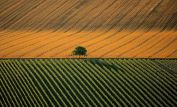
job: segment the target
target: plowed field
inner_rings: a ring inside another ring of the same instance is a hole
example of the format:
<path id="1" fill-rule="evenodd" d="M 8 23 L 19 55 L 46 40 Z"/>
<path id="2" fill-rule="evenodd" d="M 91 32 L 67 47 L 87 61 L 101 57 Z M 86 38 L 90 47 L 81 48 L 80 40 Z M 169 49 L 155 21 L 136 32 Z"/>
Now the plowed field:
<path id="1" fill-rule="evenodd" d="M 87 48 L 88 52 L 88 57 L 117 58 L 125 57 L 128 58 L 177 58 L 177 0 L 0 0 L 0 58 L 66 58 L 74 56 L 70 56 L 73 49 L 77 46 L 83 46 Z"/>

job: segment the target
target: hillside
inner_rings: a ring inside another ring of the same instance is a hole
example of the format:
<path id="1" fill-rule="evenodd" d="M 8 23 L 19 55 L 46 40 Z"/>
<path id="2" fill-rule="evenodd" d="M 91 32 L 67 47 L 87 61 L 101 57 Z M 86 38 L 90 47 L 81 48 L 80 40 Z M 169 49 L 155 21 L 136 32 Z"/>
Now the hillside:
<path id="1" fill-rule="evenodd" d="M 71 51 L 78 45 L 84 46 L 89 50 L 88 57 L 110 57 L 115 58 L 119 57 L 140 58 L 177 58 L 177 0 L 7 0 L 0 0 L 0 58 L 29 58 L 33 57 L 38 58 L 65 57 L 70 57 Z"/>
<path id="2" fill-rule="evenodd" d="M 138 59 L 5 59 L 0 60 L 0 90 L 1 94 L 0 95 L 1 99 L 0 104 L 2 106 L 62 106 L 60 107 L 69 106 L 75 106 L 79 107 L 88 106 L 116 106 L 123 107 L 127 106 L 131 107 L 135 106 L 146 107 L 157 107 L 155 106 L 164 107 L 177 107 L 177 71 L 177 60 L 160 60 Z"/>

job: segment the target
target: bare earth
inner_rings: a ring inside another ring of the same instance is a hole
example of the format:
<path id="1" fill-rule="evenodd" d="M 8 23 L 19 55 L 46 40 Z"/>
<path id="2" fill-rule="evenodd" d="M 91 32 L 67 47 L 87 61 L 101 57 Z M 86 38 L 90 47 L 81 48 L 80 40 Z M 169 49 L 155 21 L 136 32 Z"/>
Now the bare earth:
<path id="1" fill-rule="evenodd" d="M 70 58 L 72 50 L 77 46 L 83 46 L 87 48 L 89 58 L 125 58 L 177 58 L 177 0 L 7 0 L 0 0 L 0 58 Z"/>

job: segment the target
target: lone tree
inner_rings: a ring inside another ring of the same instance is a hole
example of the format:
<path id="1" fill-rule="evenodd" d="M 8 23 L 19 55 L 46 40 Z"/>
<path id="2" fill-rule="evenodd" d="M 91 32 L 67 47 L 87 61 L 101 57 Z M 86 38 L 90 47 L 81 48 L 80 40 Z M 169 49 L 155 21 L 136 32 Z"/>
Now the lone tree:
<path id="1" fill-rule="evenodd" d="M 76 50 L 73 50 L 72 54 L 74 55 L 78 55 L 80 59 L 80 56 L 86 56 L 87 54 L 87 49 L 85 47 L 79 46 L 74 49 Z"/>

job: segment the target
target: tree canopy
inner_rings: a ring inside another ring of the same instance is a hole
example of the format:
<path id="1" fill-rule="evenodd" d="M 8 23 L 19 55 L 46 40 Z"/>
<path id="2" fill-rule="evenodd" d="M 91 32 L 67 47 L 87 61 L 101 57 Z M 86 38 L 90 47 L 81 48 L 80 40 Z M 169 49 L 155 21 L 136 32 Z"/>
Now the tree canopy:
<path id="1" fill-rule="evenodd" d="M 79 46 L 75 48 L 72 53 L 74 54 L 72 55 L 85 56 L 87 55 L 87 49 L 85 47 Z"/>

